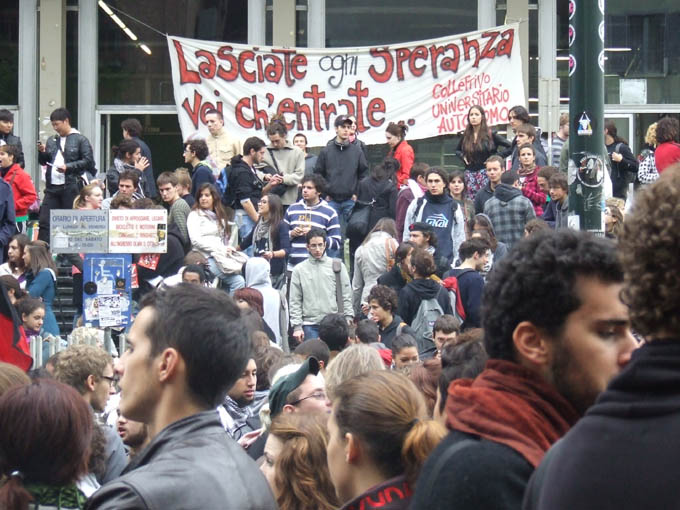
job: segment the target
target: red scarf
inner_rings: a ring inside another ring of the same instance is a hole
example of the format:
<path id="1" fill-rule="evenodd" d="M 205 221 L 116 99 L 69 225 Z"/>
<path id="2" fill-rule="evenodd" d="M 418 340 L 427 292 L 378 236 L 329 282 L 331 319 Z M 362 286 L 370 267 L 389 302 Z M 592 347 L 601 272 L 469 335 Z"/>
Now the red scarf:
<path id="1" fill-rule="evenodd" d="M 484 370 L 475 380 L 465 379 L 453 380 L 449 387 L 446 405 L 448 427 L 511 447 L 536 468 L 545 454 L 553 443 L 563 436 L 580 417 L 576 410 L 554 388 L 537 374 L 513 362 L 494 359 L 488 361 Z"/>

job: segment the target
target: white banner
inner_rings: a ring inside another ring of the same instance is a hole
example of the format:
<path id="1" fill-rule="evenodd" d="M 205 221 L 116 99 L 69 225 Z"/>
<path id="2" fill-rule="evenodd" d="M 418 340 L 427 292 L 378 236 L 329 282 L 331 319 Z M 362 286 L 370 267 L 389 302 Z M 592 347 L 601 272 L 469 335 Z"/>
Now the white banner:
<path id="1" fill-rule="evenodd" d="M 406 121 L 409 127 L 408 139 L 418 139 L 461 132 L 466 126 L 468 109 L 477 103 L 486 109 L 488 125 L 506 124 L 509 107 L 525 103 L 517 23 L 451 37 L 387 46 L 319 49 L 260 47 L 205 41 L 168 36 L 175 97 L 182 134 L 185 139 L 199 132 L 206 134 L 205 112 L 213 107 L 223 112 L 227 131 L 244 140 L 253 135 L 266 140 L 265 132 L 269 117 L 277 113 L 284 114 L 291 136 L 300 131 L 307 136 L 309 146 L 321 146 L 334 136 L 334 120 L 339 115 L 355 115 L 360 139 L 369 144 L 385 143 L 384 130 L 390 122 Z"/>

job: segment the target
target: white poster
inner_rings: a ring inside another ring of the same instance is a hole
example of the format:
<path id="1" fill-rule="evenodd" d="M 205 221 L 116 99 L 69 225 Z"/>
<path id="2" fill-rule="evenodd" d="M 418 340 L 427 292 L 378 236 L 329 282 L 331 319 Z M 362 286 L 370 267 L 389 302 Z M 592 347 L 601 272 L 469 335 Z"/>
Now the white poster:
<path id="1" fill-rule="evenodd" d="M 507 124 L 509 107 L 525 104 L 517 23 L 477 32 L 436 39 L 387 46 L 320 49 L 257 47 L 168 36 L 175 97 L 183 138 L 194 136 L 199 132 L 206 136 L 205 111 L 215 108 L 223 112 L 226 130 L 243 140 L 253 135 L 264 139 L 269 117 L 278 113 L 284 115 L 290 134 L 301 132 L 307 136 L 309 146 L 324 146 L 334 133 L 334 121 L 338 115 L 355 115 L 360 138 L 368 144 L 385 143 L 384 130 L 390 122 L 405 121 L 409 127 L 408 139 L 418 139 L 461 132 L 466 126 L 468 109 L 474 105 L 481 105 L 486 111 L 489 125 Z"/>
<path id="2" fill-rule="evenodd" d="M 109 210 L 109 253 L 167 253 L 167 211 L 158 209 L 149 209 L 145 210 Z"/>

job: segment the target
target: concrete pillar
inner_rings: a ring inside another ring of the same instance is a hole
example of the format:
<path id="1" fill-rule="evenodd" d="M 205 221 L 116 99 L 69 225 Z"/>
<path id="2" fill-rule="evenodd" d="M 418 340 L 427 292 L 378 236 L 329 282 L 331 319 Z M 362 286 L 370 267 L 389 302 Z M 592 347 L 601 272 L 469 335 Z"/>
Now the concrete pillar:
<path id="1" fill-rule="evenodd" d="M 40 0 L 39 68 L 39 109 L 40 123 L 39 127 L 41 142 L 54 133 L 49 122 L 49 116 L 54 109 L 65 106 L 65 81 L 66 73 L 65 69 L 66 53 L 66 0 Z"/>
<path id="2" fill-rule="evenodd" d="M 496 26 L 496 0 L 478 0 L 477 26 L 478 30 L 487 29 Z"/>
<path id="3" fill-rule="evenodd" d="M 273 33 L 272 41 L 274 46 L 294 47 L 296 42 L 296 0 L 273 0 Z"/>
<path id="4" fill-rule="evenodd" d="M 307 24 L 308 42 L 308 47 L 313 48 L 325 48 L 326 8 L 326 0 L 310 0 L 308 3 Z"/>
<path id="5" fill-rule="evenodd" d="M 248 0 L 248 45 L 264 45 L 266 40 L 265 13 L 266 0 Z"/>
<path id="6" fill-rule="evenodd" d="M 528 0 L 507 0 L 506 23 L 519 23 L 519 33 L 524 87 L 525 97 L 528 102 L 529 70 L 529 4 Z"/>
<path id="7" fill-rule="evenodd" d="M 36 142 L 38 138 L 37 120 L 38 116 L 37 73 L 38 66 L 37 9 L 37 0 L 24 0 L 19 3 L 19 32 L 18 97 L 19 111 L 15 125 L 15 132 L 22 138 L 23 148 L 26 163 L 25 168 L 36 183 L 40 183 L 37 160 L 37 153 Z"/>
<path id="8" fill-rule="evenodd" d="M 539 126 L 549 134 L 559 129 L 559 93 L 560 87 L 556 72 L 557 34 L 556 7 L 556 0 L 538 0 L 538 66 L 539 92 L 538 96 L 539 104 Z M 550 163 L 555 165 L 555 161 Z"/>
<path id="9" fill-rule="evenodd" d="M 79 1 L 78 27 L 78 130 L 90 140 L 96 158 L 98 153 L 97 119 L 96 112 L 98 84 L 98 5 L 94 0 Z"/>

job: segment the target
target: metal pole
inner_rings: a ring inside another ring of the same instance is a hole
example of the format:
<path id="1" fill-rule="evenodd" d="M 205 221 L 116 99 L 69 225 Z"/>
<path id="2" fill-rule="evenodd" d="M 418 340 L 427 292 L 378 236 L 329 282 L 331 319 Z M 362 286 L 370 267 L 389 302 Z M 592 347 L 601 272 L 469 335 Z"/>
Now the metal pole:
<path id="1" fill-rule="evenodd" d="M 590 231 L 603 235 L 603 186 L 606 156 L 604 141 L 604 0 L 569 0 L 569 45 L 570 49 L 569 62 L 570 129 L 569 146 L 569 225 L 573 228 Z"/>

